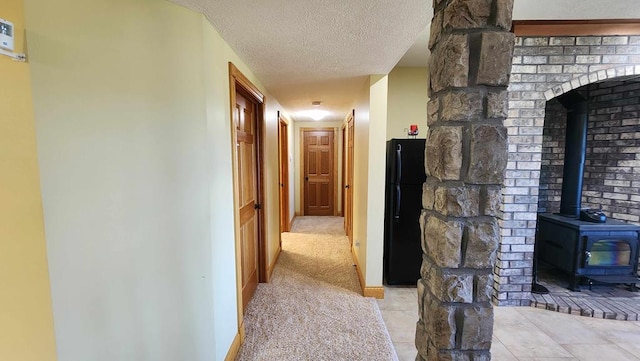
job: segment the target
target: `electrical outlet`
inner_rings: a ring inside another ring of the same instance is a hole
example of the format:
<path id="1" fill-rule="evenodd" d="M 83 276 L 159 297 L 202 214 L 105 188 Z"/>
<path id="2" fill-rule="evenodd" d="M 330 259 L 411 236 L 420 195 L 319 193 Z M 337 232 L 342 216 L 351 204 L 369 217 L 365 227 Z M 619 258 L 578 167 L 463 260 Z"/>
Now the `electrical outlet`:
<path id="1" fill-rule="evenodd" d="M 355 242 L 355 247 L 360 247 L 360 242 L 361 241 L 357 240 Z"/>

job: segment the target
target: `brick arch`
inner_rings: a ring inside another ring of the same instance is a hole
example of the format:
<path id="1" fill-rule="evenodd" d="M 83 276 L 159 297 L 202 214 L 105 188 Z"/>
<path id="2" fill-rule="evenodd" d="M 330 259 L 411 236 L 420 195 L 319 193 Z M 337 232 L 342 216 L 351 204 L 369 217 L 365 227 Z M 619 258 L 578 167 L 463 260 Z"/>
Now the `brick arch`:
<path id="1" fill-rule="evenodd" d="M 508 131 L 509 157 L 503 186 L 500 224 L 501 236 L 496 265 L 494 269 L 494 288 L 493 303 L 500 305 L 529 305 L 532 276 L 532 265 L 538 204 L 538 196 L 541 165 L 546 101 L 574 89 L 601 81 L 640 75 L 640 36 L 592 36 L 588 37 L 516 37 L 507 104 L 508 116 L 504 123 Z"/>
<path id="2" fill-rule="evenodd" d="M 621 78 L 628 77 L 636 75 L 640 75 L 640 65 L 630 65 L 628 66 L 623 66 L 602 70 L 594 71 L 553 87 L 544 92 L 544 96 L 547 101 L 578 88 L 594 83 L 607 80 L 626 80 Z"/>

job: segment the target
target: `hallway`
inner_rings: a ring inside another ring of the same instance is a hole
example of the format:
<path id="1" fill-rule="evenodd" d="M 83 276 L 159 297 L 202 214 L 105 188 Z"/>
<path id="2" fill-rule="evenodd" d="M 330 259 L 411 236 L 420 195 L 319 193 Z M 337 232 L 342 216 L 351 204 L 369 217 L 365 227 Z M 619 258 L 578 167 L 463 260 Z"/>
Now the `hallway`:
<path id="1" fill-rule="evenodd" d="M 296 217 L 291 232 L 282 234 L 282 249 L 275 267 L 271 283 L 260 283 L 245 315 L 246 338 L 237 359 L 241 361 L 258 360 L 333 360 L 392 361 L 397 359 L 375 299 L 362 297 L 358 278 L 349 248 L 349 242 L 343 231 L 343 217 Z"/>

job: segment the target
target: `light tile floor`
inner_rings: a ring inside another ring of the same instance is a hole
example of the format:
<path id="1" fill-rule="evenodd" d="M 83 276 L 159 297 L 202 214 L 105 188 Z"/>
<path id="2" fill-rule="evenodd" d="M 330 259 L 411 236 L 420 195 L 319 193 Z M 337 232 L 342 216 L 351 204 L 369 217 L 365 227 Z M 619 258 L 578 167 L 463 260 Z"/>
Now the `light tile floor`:
<path id="1" fill-rule="evenodd" d="M 571 315 L 528 307 L 495 307 L 494 334 L 492 348 L 492 361 L 623 361 L 630 360 L 640 361 L 640 321 L 621 321 L 600 319 Z M 415 325 L 418 319 L 416 289 L 411 287 L 385 287 L 385 299 L 377 301 L 400 361 L 414 361 L 417 353 L 414 345 Z"/>

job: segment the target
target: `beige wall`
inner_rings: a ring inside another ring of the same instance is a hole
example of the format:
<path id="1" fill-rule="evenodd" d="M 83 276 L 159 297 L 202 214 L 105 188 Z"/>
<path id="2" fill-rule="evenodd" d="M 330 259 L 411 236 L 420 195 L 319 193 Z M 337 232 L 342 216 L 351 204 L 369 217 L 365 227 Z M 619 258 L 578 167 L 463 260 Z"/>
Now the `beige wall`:
<path id="1" fill-rule="evenodd" d="M 56 351 L 43 219 L 31 88 L 29 63 L 17 62 L 6 56 L 0 56 L 0 148 L 0 360 L 33 361 L 56 361 Z M 14 23 L 15 52 L 24 52 L 24 17 L 22 0 L 3 0 L 0 10 L 0 17 Z"/>
<path id="2" fill-rule="evenodd" d="M 386 167 L 385 156 L 386 128 L 388 108 L 388 75 L 371 75 L 363 86 L 354 105 L 355 110 L 354 159 L 354 180 L 353 184 L 354 200 L 353 251 L 365 279 L 365 287 L 380 287 L 383 283 L 384 211 L 385 171 Z"/>
<path id="3" fill-rule="evenodd" d="M 388 75 L 371 75 L 370 80 L 369 146 L 368 157 L 368 177 L 367 181 L 368 195 L 367 208 L 366 267 L 365 278 L 367 287 L 373 287 L 382 286 L 383 272 L 384 224 L 385 192 L 386 148 L 386 126 L 388 109 L 387 105 L 388 97 Z"/>
<path id="4" fill-rule="evenodd" d="M 295 188 L 294 192 L 295 200 L 295 214 L 302 214 L 301 207 L 301 172 L 301 128 L 331 128 L 336 130 L 335 135 L 337 169 L 338 171 L 337 179 L 338 181 L 334 190 L 337 192 L 337 202 L 336 206 L 338 211 L 341 211 L 342 193 L 341 195 L 342 185 L 342 138 L 341 127 L 343 122 L 339 121 L 333 122 L 317 122 L 294 122 L 294 148 L 292 149 L 294 160 L 295 175 L 293 184 Z"/>
<path id="5" fill-rule="evenodd" d="M 233 281 L 235 287 L 235 279 L 229 277 L 229 255 L 235 253 L 235 244 L 227 241 L 233 239 L 233 230 L 228 227 L 233 224 L 232 212 L 227 208 L 233 204 L 232 183 L 231 135 L 230 122 L 228 62 L 232 62 L 265 96 L 266 104 L 265 122 L 266 126 L 264 159 L 265 163 L 264 174 L 266 233 L 269 266 L 275 262 L 280 243 L 279 222 L 279 167 L 277 133 L 278 129 L 278 111 L 291 124 L 290 118 L 277 101 L 266 89 L 260 81 L 228 45 L 204 17 L 201 17 L 203 31 L 205 88 L 208 135 L 208 143 L 211 148 L 210 161 L 212 165 L 210 177 L 213 181 L 210 191 L 209 204 L 211 215 L 210 227 L 213 238 L 212 282 L 214 289 L 214 311 L 220 321 L 215 321 L 217 352 L 218 356 L 227 351 L 234 335 L 228 332 L 235 314 L 231 310 L 236 308 L 235 294 L 228 293 Z M 293 146 L 293 127 L 289 125 L 289 145 Z M 290 189 L 290 208 L 293 203 L 293 189 Z M 290 164 L 290 183 L 293 176 L 293 170 Z"/>
<path id="6" fill-rule="evenodd" d="M 281 107 L 202 15 L 165 1 L 139 0 L 30 0 L 26 10 L 37 135 L 56 334 L 59 358 L 66 361 L 137 360 L 223 360 L 237 332 L 237 312 L 228 64 L 231 60 L 266 96 L 265 192 L 270 263 L 279 244 L 278 223 L 277 112 Z"/>
<path id="7" fill-rule="evenodd" d="M 367 217 L 368 185 L 369 120 L 370 96 L 370 87 L 368 79 L 366 83 L 364 83 L 354 106 L 355 111 L 354 118 L 354 171 L 352 188 L 353 194 L 353 251 L 356 256 L 363 275 L 366 275 L 367 237 Z"/>
<path id="8" fill-rule="evenodd" d="M 426 105 L 428 101 L 428 75 L 427 68 L 409 67 L 396 67 L 388 74 L 388 120 L 386 130 L 386 139 L 398 138 L 403 139 L 408 138 L 406 129 L 412 124 L 417 124 L 419 127 L 419 134 L 417 138 L 426 139 L 427 121 L 427 114 Z"/>

